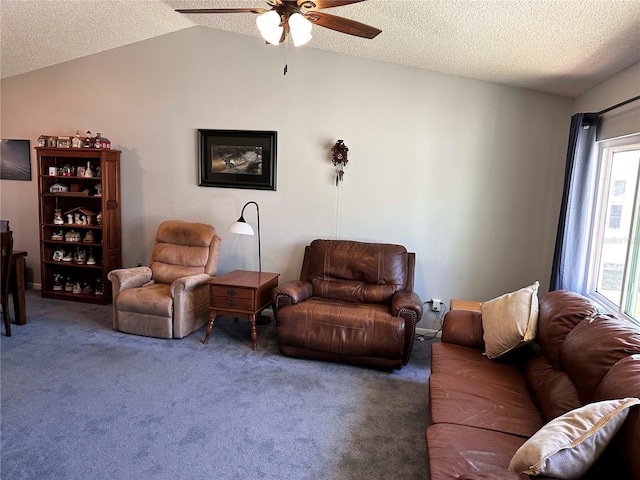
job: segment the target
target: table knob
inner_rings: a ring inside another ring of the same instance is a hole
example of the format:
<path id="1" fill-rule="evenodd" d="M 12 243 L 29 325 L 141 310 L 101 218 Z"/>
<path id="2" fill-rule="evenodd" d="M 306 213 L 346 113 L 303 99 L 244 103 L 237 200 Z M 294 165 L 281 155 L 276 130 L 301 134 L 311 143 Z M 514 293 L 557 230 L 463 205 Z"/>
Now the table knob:
<path id="1" fill-rule="evenodd" d="M 236 302 L 233 300 L 228 300 L 227 305 L 230 307 L 236 306 Z"/>
<path id="2" fill-rule="evenodd" d="M 233 296 L 237 294 L 237 292 L 235 290 L 231 289 L 229 289 L 227 293 L 229 296 Z"/>

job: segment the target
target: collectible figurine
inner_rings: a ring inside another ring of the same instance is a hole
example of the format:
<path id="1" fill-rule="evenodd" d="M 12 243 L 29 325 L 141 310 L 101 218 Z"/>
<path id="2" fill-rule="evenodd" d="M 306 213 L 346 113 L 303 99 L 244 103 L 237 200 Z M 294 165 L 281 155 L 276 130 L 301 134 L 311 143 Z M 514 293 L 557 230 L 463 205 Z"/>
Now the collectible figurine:
<path id="1" fill-rule="evenodd" d="M 103 294 L 103 290 L 102 281 L 99 277 L 96 281 L 95 295 L 101 295 Z"/>
<path id="2" fill-rule="evenodd" d="M 62 216 L 61 209 L 55 209 L 54 214 L 54 218 L 53 223 L 57 225 L 65 224 L 62 218 Z"/>
<path id="3" fill-rule="evenodd" d="M 75 294 L 80 294 L 82 290 L 80 283 L 81 282 L 76 282 L 73 287 L 73 288 L 72 292 Z"/>
<path id="4" fill-rule="evenodd" d="M 63 276 L 57 273 L 53 275 L 54 282 L 53 287 L 54 292 L 55 291 L 60 291 L 64 288 L 62 280 L 63 280 Z"/>
<path id="5" fill-rule="evenodd" d="M 95 265 L 96 263 L 95 256 L 93 255 L 92 248 L 89 248 L 89 252 L 86 263 L 88 264 L 86 265 Z"/>
<path id="6" fill-rule="evenodd" d="M 64 290 L 70 292 L 73 290 L 73 282 L 71 278 L 69 277 L 67 277 Z"/>

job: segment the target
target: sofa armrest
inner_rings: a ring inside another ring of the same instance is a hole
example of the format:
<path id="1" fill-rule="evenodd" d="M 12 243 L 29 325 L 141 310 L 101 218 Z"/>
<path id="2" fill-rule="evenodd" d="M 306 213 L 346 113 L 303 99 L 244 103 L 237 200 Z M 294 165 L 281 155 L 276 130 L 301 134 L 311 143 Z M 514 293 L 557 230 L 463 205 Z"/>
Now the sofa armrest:
<path id="1" fill-rule="evenodd" d="M 273 291 L 272 296 L 274 313 L 284 306 L 296 304 L 312 296 L 313 292 L 312 284 L 310 282 L 300 281 L 291 281 L 276 287 Z"/>
<path id="2" fill-rule="evenodd" d="M 207 274 L 203 273 L 201 274 L 191 275 L 179 278 L 174 281 L 171 285 L 170 289 L 171 295 L 175 297 L 178 291 L 187 292 L 201 285 L 206 284 L 213 278 Z"/>
<path id="3" fill-rule="evenodd" d="M 444 343 L 450 343 L 462 346 L 484 350 L 482 319 L 481 313 L 463 310 L 451 310 L 445 316 L 442 331 L 442 336 L 441 341 Z"/>
<path id="4" fill-rule="evenodd" d="M 139 267 L 112 270 L 108 274 L 108 279 L 112 282 L 114 294 L 123 290 L 140 287 L 152 280 L 152 272 L 150 268 L 145 266 L 141 266 Z"/>
<path id="5" fill-rule="evenodd" d="M 415 321 L 416 323 L 421 320 L 423 313 L 423 304 L 417 293 L 410 291 L 400 291 L 395 293 L 392 299 L 391 314 L 394 316 L 402 316 L 403 311 L 411 312 L 412 316 L 415 312 Z"/>

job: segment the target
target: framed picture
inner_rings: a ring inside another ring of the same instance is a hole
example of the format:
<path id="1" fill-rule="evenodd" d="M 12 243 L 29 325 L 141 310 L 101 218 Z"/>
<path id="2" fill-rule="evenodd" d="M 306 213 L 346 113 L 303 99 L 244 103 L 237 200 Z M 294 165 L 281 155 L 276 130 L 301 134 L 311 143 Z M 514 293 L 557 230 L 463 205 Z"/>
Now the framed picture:
<path id="1" fill-rule="evenodd" d="M 199 186 L 253 189 L 270 190 L 276 190 L 276 170 L 277 132 L 273 131 L 206 130 L 198 129 L 198 140 Z"/>
<path id="2" fill-rule="evenodd" d="M 16 180 L 31 181 L 31 176 L 30 145 L 30 140 L 0 139 L 0 179 L 7 180 Z"/>

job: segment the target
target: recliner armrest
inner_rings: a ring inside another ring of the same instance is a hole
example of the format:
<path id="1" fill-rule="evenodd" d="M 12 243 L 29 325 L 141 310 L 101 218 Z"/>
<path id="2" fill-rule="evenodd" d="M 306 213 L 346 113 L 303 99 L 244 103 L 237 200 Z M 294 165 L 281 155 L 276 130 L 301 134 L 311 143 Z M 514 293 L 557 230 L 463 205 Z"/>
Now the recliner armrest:
<path id="1" fill-rule="evenodd" d="M 423 312 L 423 304 L 417 293 L 410 291 L 400 291 L 395 293 L 392 299 L 391 312 L 393 316 L 401 316 L 400 314 L 402 310 L 409 310 L 415 312 L 416 317 L 414 321 L 418 322 L 422 318 Z"/>
<path id="2" fill-rule="evenodd" d="M 191 275 L 178 278 L 171 284 L 170 291 L 172 296 L 175 296 L 176 290 L 180 289 L 183 291 L 188 291 L 200 286 L 209 282 L 213 277 L 205 273 L 200 274 Z"/>
<path id="3" fill-rule="evenodd" d="M 151 281 L 152 277 L 152 272 L 150 268 L 145 266 L 141 266 L 139 267 L 112 270 L 108 274 L 108 278 L 112 283 L 114 292 L 118 292 L 124 290 L 132 288 L 138 288 Z"/>
<path id="4" fill-rule="evenodd" d="M 277 287 L 273 291 L 272 296 L 274 313 L 284 306 L 291 305 L 301 302 L 313 295 L 313 288 L 311 282 L 299 281 L 291 281 Z"/>

